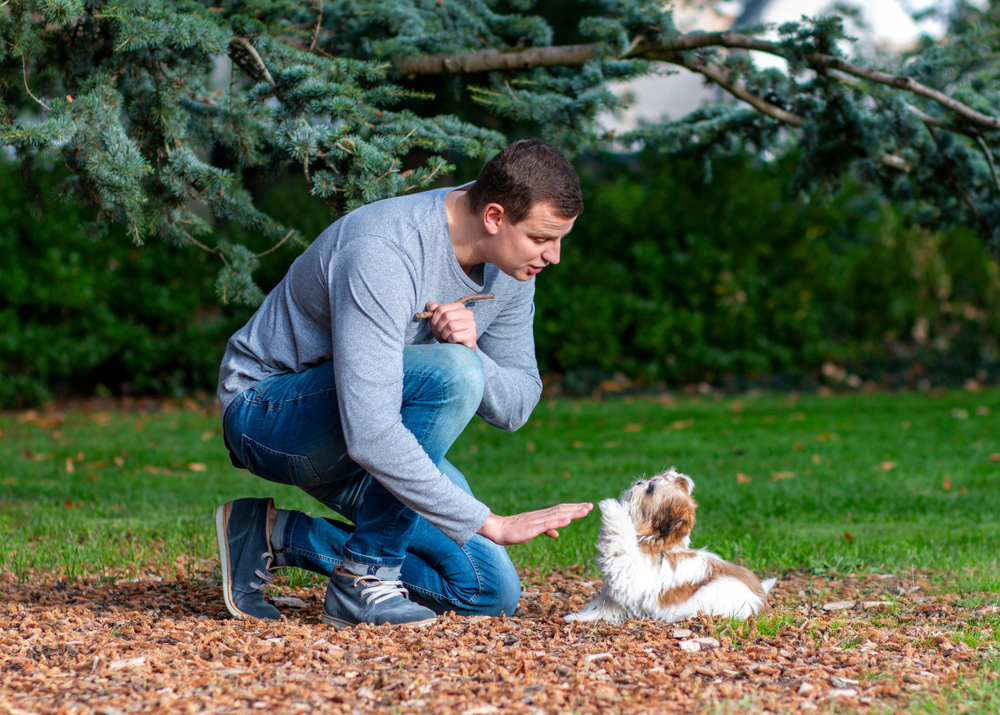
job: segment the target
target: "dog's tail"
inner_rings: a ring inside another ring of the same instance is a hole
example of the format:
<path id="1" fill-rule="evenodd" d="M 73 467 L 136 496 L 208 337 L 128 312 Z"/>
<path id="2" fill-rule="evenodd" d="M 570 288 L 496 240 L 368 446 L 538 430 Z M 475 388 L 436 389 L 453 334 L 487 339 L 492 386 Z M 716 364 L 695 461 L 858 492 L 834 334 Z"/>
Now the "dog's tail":
<path id="1" fill-rule="evenodd" d="M 769 593 L 775 584 L 777 579 L 774 577 L 761 582 L 761 585 L 763 589 L 765 594 Z"/>

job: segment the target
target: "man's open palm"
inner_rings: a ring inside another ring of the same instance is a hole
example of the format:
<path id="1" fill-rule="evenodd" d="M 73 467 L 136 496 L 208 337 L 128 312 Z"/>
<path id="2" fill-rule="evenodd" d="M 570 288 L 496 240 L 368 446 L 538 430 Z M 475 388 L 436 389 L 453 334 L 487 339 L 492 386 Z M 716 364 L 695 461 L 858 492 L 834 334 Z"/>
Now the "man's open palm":
<path id="1" fill-rule="evenodd" d="M 555 538 L 559 536 L 558 529 L 564 527 L 574 520 L 585 516 L 594 508 L 592 503 L 578 503 L 576 504 L 561 504 L 540 510 L 508 516 L 500 516 L 492 513 L 478 533 L 500 545 L 510 545 L 524 543 L 542 534 Z"/>

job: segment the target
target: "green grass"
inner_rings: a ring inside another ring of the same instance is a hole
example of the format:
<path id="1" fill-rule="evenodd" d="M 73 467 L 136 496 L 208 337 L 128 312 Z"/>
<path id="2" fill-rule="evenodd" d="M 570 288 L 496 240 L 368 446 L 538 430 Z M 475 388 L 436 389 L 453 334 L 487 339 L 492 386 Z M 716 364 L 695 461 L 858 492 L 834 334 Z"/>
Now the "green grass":
<path id="1" fill-rule="evenodd" d="M 835 397 L 746 396 L 726 400 L 679 398 L 670 406 L 650 398 L 542 402 L 526 427 L 511 436 L 474 420 L 452 449 L 448 458 L 466 473 L 478 496 L 497 513 L 524 511 L 563 501 L 595 501 L 617 495 L 634 478 L 673 465 L 694 478 L 699 511 L 692 542 L 765 572 L 804 567 L 816 571 L 931 569 L 949 571 L 964 592 L 1000 591 L 997 548 L 1000 543 L 1000 463 L 990 459 L 1000 452 L 1000 390 L 932 394 L 863 394 Z M 211 514 L 217 503 L 244 496 L 274 496 L 278 505 L 323 515 L 325 509 L 294 489 L 269 483 L 230 466 L 216 417 L 177 408 L 148 414 L 65 414 L 61 424 L 32 424 L 11 413 L 0 415 L 0 567 L 23 576 L 39 571 L 118 575 L 152 568 L 171 575 L 181 559 L 212 557 L 214 548 Z M 558 540 L 543 538 L 511 550 L 517 564 L 545 569 L 578 563 L 592 565 L 599 518 L 596 512 L 565 529 Z"/>

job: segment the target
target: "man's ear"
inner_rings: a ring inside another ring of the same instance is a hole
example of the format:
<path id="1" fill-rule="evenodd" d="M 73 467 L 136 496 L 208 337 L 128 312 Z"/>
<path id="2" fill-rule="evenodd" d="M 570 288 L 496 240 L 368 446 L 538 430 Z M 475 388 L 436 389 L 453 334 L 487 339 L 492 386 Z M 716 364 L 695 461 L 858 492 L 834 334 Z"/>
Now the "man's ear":
<path id="1" fill-rule="evenodd" d="M 501 222 L 506 219 L 504 208 L 499 203 L 490 203 L 485 208 L 483 212 L 483 218 L 484 226 L 489 234 L 494 235 L 498 232 Z"/>

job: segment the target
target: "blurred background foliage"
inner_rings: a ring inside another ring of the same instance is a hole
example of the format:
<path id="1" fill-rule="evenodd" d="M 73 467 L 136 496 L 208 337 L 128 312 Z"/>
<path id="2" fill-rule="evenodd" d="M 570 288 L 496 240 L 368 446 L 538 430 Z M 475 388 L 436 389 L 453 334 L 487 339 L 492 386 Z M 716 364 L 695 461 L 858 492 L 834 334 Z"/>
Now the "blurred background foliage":
<path id="1" fill-rule="evenodd" d="M 651 150 L 637 155 L 582 157 L 579 161 L 587 208 L 563 248 L 562 262 L 539 277 L 535 333 L 540 366 L 566 394 L 588 394 L 612 377 L 622 384 L 664 388 L 705 381 L 739 389 L 763 382 L 779 387 L 810 387 L 822 382 L 858 386 L 862 378 L 915 382 L 932 372 L 938 380 L 959 381 L 996 370 L 1000 324 L 1000 270 L 974 233 L 963 228 L 939 234 L 909 226 L 906 216 L 851 181 L 824 200 L 795 198 L 790 188 L 797 164 L 793 154 L 767 164 L 745 155 L 715 161 L 711 178 L 700 162 L 667 158 Z M 0 408 L 27 407 L 59 394 L 158 394 L 174 396 L 214 390 L 225 340 L 249 318 L 253 308 L 219 305 L 215 289 L 217 266 L 204 251 L 154 241 L 139 249 L 113 230 L 97 241 L 84 237 L 85 210 L 56 199 L 61 175 L 57 168 L 39 176 L 46 207 L 39 221 L 22 190 L 16 167 L 0 163 L 0 182 L 5 192 L 0 215 Z M 285 178 L 259 189 L 258 206 L 307 237 L 315 237 L 336 217 L 327 206 L 311 200 L 297 178 Z M 275 285 L 304 246 L 288 242 L 264 261 L 256 279 L 266 292 Z M 270 242 L 219 220 L 216 235 L 263 252 Z M 454 184 L 475 173 L 470 163 L 451 177 Z"/>

